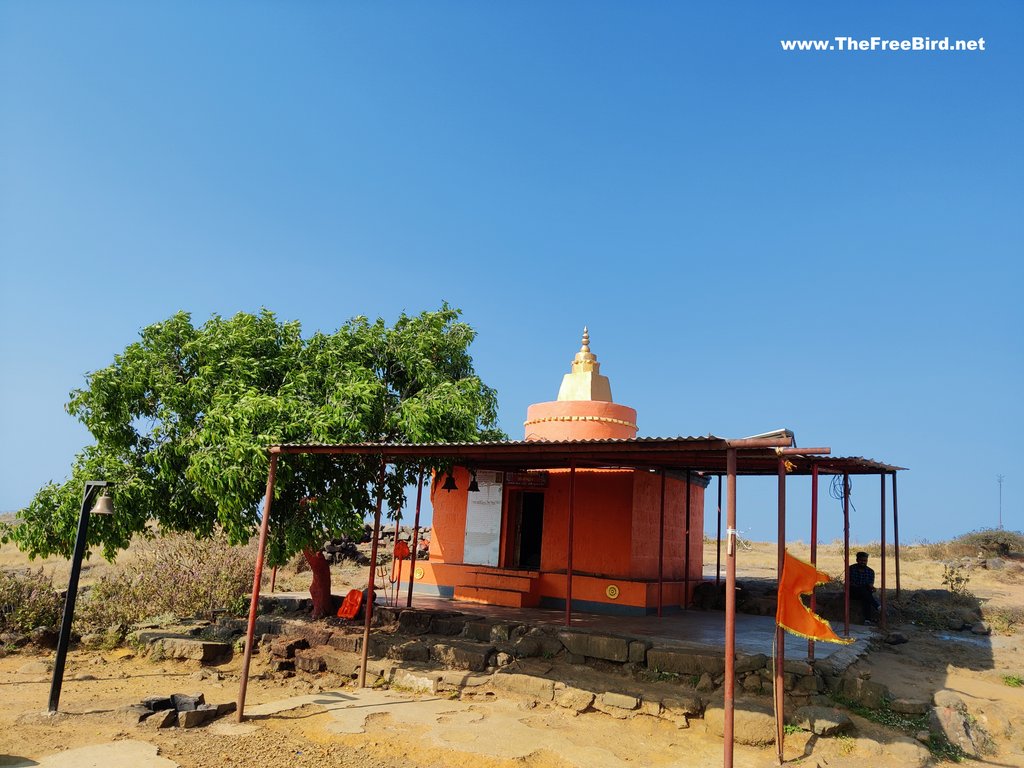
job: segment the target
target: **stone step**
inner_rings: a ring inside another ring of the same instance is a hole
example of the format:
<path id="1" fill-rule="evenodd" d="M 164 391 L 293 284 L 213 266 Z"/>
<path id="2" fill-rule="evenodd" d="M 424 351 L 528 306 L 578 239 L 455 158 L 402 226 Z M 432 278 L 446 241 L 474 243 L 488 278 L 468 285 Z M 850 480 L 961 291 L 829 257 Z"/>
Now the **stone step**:
<path id="1" fill-rule="evenodd" d="M 524 592 L 506 589 L 468 586 L 457 586 L 454 591 L 453 600 L 460 601 L 481 603 L 511 607 L 534 607 L 539 604 L 539 598 Z"/>
<path id="2" fill-rule="evenodd" d="M 531 592 L 537 580 L 528 576 L 500 572 L 476 571 L 470 573 L 474 587 L 488 588 L 526 592 Z"/>

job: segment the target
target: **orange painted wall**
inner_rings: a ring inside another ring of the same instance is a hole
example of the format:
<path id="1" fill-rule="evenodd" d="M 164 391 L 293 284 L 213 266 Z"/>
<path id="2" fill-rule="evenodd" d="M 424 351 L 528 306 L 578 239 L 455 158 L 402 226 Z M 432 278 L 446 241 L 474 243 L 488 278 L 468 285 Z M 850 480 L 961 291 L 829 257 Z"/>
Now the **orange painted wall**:
<path id="1" fill-rule="evenodd" d="M 659 474 L 638 470 L 634 474 L 632 513 L 632 573 L 639 578 L 657 579 L 660 517 L 661 478 Z M 686 480 L 669 476 L 665 479 L 665 505 L 663 578 L 667 580 L 684 579 L 685 561 Z M 696 482 L 690 482 L 690 580 L 701 579 L 703 567 L 703 522 L 704 488 Z"/>
<path id="2" fill-rule="evenodd" d="M 469 473 L 464 467 L 454 467 L 453 473 L 458 489 L 453 491 L 446 491 L 442 489 L 445 478 L 444 474 L 434 477 L 430 485 L 430 499 L 433 511 L 430 551 L 430 561 L 459 563 L 463 561 L 468 497 Z"/>
<path id="3" fill-rule="evenodd" d="M 640 470 L 576 470 L 574 550 L 574 599 L 622 605 L 655 606 L 657 601 L 657 578 L 658 532 L 661 480 L 658 474 Z M 463 562 L 469 473 L 461 467 L 452 471 L 459 490 L 448 492 L 441 489 L 445 476 L 436 477 L 431 486 L 433 525 L 429 564 L 421 582 L 425 584 L 456 585 L 462 578 L 461 571 L 443 565 Z M 545 493 L 544 523 L 541 559 L 540 595 L 564 599 L 569 491 L 569 470 L 552 470 L 547 487 L 526 489 Z M 682 594 L 685 530 L 685 480 L 669 476 L 666 480 L 664 571 L 664 605 L 678 605 Z M 690 590 L 702 579 L 704 488 L 695 482 L 690 484 L 691 501 Z M 617 600 L 609 600 L 603 591 L 613 581 L 621 589 Z M 510 527 L 506 524 L 504 542 L 508 541 Z M 506 517 L 509 492 L 506 488 Z"/>
<path id="4" fill-rule="evenodd" d="M 528 408 L 526 421 L 524 425 L 526 440 L 562 440 L 613 439 L 634 438 L 637 432 L 635 409 L 617 403 L 587 400 L 583 401 L 555 401 L 532 404 Z"/>
<path id="5" fill-rule="evenodd" d="M 576 473 L 575 496 L 573 568 L 576 572 L 626 577 L 630 570 L 632 528 L 630 522 L 630 511 L 632 507 L 632 470 L 593 470 L 577 469 Z M 549 484 L 545 498 L 544 527 L 541 562 L 541 570 L 565 570 L 567 550 L 567 531 L 569 500 L 569 470 L 557 470 L 549 472 Z"/>

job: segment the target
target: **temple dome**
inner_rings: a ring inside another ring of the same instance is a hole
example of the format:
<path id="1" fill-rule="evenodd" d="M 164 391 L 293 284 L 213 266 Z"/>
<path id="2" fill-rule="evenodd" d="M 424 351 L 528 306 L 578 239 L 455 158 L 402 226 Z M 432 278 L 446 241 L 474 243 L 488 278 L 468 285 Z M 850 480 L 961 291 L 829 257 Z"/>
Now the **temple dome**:
<path id="1" fill-rule="evenodd" d="M 525 426 L 525 440 L 573 440 L 634 438 L 637 432 L 636 410 L 613 402 L 609 378 L 600 373 L 600 364 L 590 348 L 589 328 L 584 327 L 581 347 L 573 359 L 570 372 L 564 375 L 556 401 L 537 403 L 529 406 Z"/>

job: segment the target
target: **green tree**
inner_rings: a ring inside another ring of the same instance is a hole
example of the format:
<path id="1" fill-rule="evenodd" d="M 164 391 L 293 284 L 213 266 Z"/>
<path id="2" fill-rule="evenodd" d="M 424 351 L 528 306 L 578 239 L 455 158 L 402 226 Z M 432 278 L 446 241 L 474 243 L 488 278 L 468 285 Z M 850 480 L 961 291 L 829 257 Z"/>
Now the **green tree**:
<path id="1" fill-rule="evenodd" d="M 221 528 L 236 544 L 250 539 L 259 524 L 268 464 L 267 445 L 281 443 L 470 441 L 503 437 L 496 429 L 496 394 L 476 376 L 468 349 L 476 334 L 447 303 L 437 311 L 401 317 L 392 325 L 357 316 L 333 333 L 317 333 L 305 340 L 298 322 L 281 322 L 269 311 L 226 318 L 215 316 L 198 328 L 184 311 L 149 327 L 107 367 L 87 375 L 87 387 L 73 392 L 66 409 L 89 429 L 96 441 L 77 456 L 68 481 L 41 487 L 7 535 L 32 555 L 71 554 L 84 480 L 102 478 L 114 481 L 116 515 L 92 519 L 88 540 L 110 560 L 153 521 L 160 529 L 206 536 Z M 313 570 L 314 616 L 330 609 L 330 571 L 319 549 L 324 537 L 360 531 L 365 515 L 375 507 L 380 462 L 361 457 L 287 456 L 280 459 L 271 520 L 268 561 L 277 565 L 302 551 Z M 388 508 L 395 514 L 420 467 L 402 464 L 389 466 L 383 489 Z"/>

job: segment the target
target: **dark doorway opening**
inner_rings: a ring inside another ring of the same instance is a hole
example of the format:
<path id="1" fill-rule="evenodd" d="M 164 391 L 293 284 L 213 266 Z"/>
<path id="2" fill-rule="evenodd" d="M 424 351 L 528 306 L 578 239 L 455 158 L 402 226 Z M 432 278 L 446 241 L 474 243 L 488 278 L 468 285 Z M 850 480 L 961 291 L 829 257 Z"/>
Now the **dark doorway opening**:
<path id="1" fill-rule="evenodd" d="M 518 507 L 515 563 L 517 567 L 534 570 L 539 570 L 541 561 L 541 554 L 544 508 L 544 494 L 539 492 L 530 492 L 524 491 L 517 494 L 517 507 Z"/>

